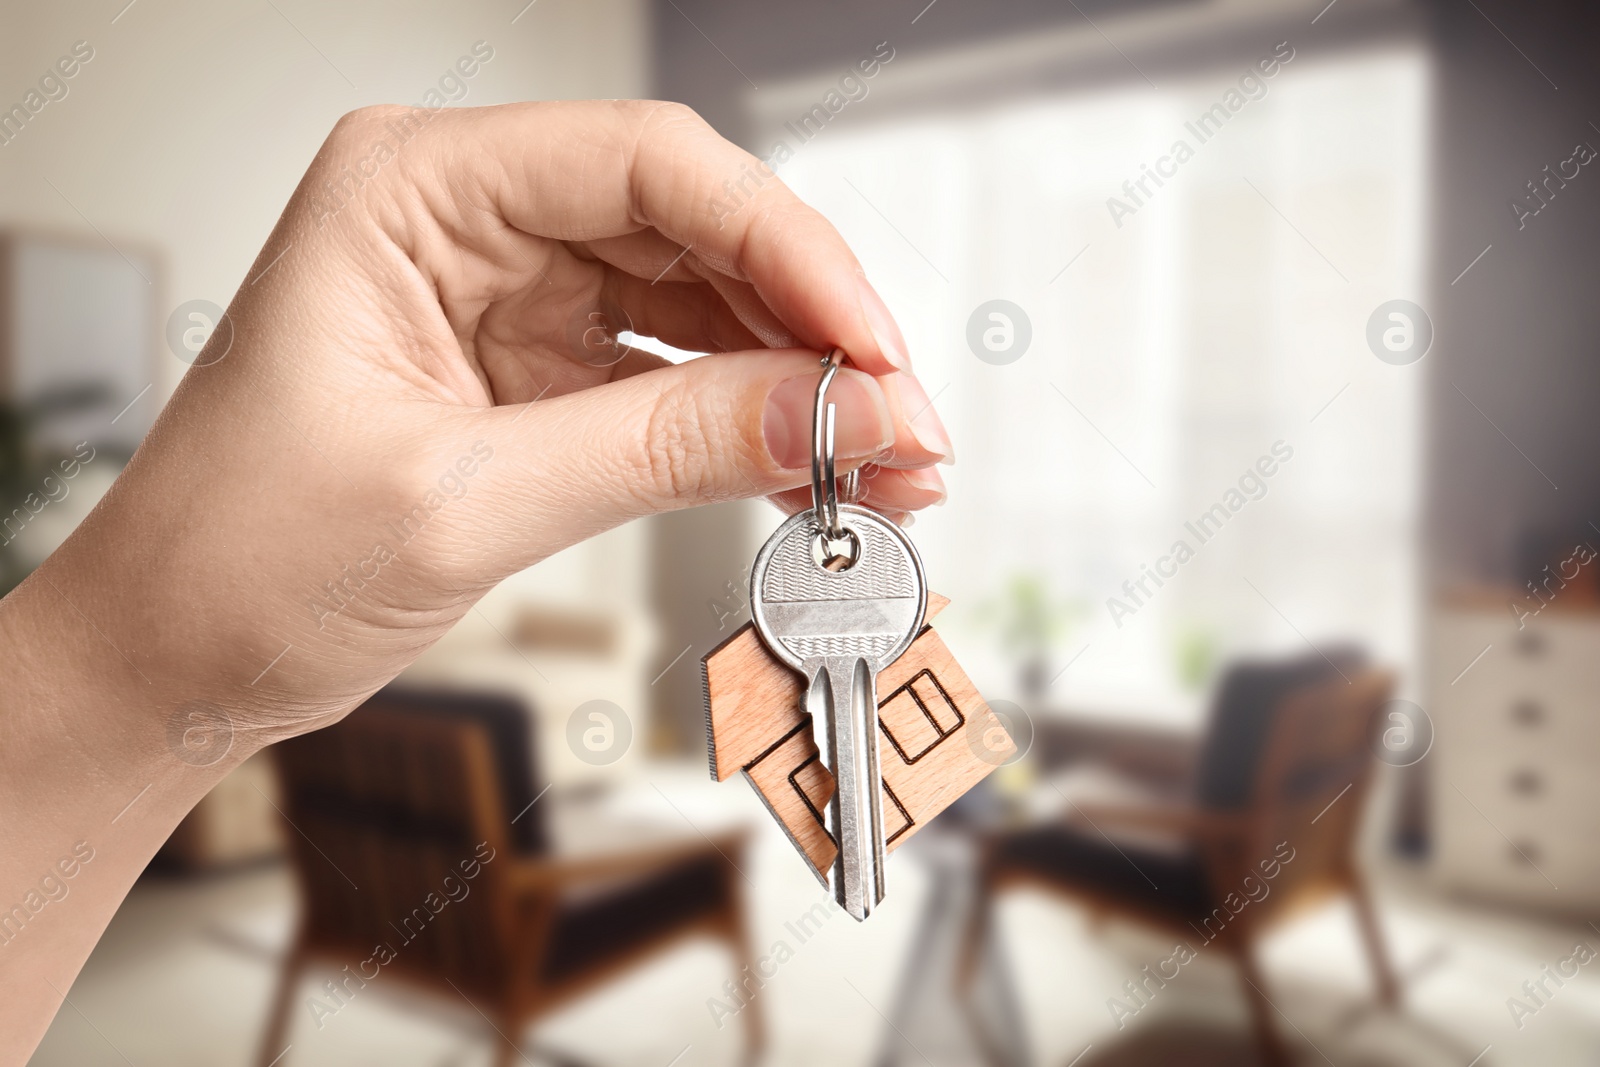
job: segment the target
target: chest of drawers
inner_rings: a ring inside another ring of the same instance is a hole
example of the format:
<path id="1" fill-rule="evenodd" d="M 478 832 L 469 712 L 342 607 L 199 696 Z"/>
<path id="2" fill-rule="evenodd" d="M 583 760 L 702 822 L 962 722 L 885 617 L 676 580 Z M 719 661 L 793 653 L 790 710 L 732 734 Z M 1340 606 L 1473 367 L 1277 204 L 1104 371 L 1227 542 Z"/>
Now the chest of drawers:
<path id="1" fill-rule="evenodd" d="M 1436 872 L 1447 887 L 1477 896 L 1568 914 L 1591 914 L 1600 904 L 1600 614 L 1550 608 L 1520 628 L 1509 610 L 1445 609 L 1434 616 L 1429 638 L 1427 706 L 1436 730 L 1430 778 Z"/>

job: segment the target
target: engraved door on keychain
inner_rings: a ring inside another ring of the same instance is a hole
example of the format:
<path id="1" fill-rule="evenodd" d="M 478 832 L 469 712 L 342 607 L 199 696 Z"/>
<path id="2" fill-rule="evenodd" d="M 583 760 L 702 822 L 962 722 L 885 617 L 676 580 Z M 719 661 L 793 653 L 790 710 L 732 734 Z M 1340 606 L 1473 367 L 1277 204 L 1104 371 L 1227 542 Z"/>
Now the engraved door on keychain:
<path id="1" fill-rule="evenodd" d="M 785 521 L 758 553 L 750 578 L 752 622 L 704 658 L 709 753 L 715 779 L 743 770 L 798 849 L 847 913 L 862 921 L 885 896 L 885 853 L 967 790 L 1015 751 L 998 721 L 925 621 L 930 600 L 919 555 L 900 528 L 867 508 L 839 502 L 833 455 L 834 409 L 825 394 L 844 354 L 836 348 L 825 360 L 814 413 L 813 507 Z M 889 741 L 892 790 L 880 762 L 880 735 Z M 855 495 L 856 471 L 846 478 L 846 499 Z M 880 703 L 880 678 L 889 690 Z M 935 596 L 933 611 L 948 602 Z"/>

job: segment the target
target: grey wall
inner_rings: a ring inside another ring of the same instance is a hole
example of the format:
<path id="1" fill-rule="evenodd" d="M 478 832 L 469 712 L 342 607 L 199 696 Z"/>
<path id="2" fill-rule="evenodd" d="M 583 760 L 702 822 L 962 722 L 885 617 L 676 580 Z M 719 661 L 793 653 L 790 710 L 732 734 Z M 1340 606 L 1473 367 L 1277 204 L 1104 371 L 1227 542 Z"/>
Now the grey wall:
<path id="1" fill-rule="evenodd" d="M 1574 3 L 1531 5 L 1479 0 L 1478 7 L 1447 0 L 1434 11 L 1437 69 L 1433 275 L 1440 279 L 1432 307 L 1438 333 L 1430 356 L 1429 550 L 1437 579 L 1523 579 L 1517 541 L 1534 530 L 1574 538 L 1600 519 L 1600 342 L 1600 265 L 1594 240 L 1600 233 L 1600 159 L 1589 165 L 1520 231 L 1508 202 L 1547 165 L 1567 159 L 1579 140 L 1600 148 L 1600 134 L 1588 120 L 1600 117 L 1600 78 L 1593 58 L 1600 39 L 1600 9 Z M 1449 282 L 1489 244 L 1489 253 L 1454 286 Z"/>
<path id="2" fill-rule="evenodd" d="M 745 144 L 748 134 L 738 102 L 751 83 L 795 77 L 845 66 L 870 53 L 872 45 L 885 39 L 902 48 L 925 51 L 1047 28 L 1164 7 L 1195 6 L 1194 0 L 1077 0 L 1077 9 L 1047 0 L 1019 0 L 1003 4 L 940 0 L 924 12 L 928 0 L 897 0 L 893 3 L 820 0 L 799 4 L 729 0 L 656 0 L 653 7 L 654 65 L 659 96 L 690 104 L 729 138 Z"/>

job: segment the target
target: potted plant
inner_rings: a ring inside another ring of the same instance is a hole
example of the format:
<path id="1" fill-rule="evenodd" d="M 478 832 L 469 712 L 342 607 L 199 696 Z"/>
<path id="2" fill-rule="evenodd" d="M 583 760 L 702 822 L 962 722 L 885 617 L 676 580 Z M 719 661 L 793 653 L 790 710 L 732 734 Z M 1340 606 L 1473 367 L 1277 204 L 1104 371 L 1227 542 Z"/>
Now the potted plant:
<path id="1" fill-rule="evenodd" d="M 1055 599 L 1044 577 L 1034 571 L 1014 574 L 1008 581 L 1003 594 L 985 606 L 982 613 L 997 625 L 1002 648 L 1015 665 L 1017 691 L 1026 701 L 1035 702 L 1044 697 L 1053 679 L 1052 653 L 1082 610 L 1081 603 Z"/>

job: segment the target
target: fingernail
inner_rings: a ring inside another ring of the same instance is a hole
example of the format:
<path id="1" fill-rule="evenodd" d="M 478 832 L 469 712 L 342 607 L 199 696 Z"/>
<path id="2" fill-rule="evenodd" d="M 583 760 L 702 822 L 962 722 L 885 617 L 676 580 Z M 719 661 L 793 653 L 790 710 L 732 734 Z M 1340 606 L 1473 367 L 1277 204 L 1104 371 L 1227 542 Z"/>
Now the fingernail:
<path id="1" fill-rule="evenodd" d="M 861 276 L 858 280 L 861 305 L 870 330 L 880 350 L 888 361 L 902 371 L 910 371 L 911 364 L 904 337 L 884 302 L 865 278 Z"/>
<path id="2" fill-rule="evenodd" d="M 905 471 L 904 476 L 910 485 L 916 488 L 938 494 L 938 499 L 932 502 L 936 506 L 944 503 L 948 493 L 946 484 L 942 476 L 936 467 L 925 468 Z"/>
<path id="3" fill-rule="evenodd" d="M 940 457 L 942 462 L 954 463 L 953 445 L 945 428 L 920 381 L 912 374 L 902 372 L 897 377 L 902 412 L 919 444 L 923 449 Z"/>
<path id="4" fill-rule="evenodd" d="M 843 367 L 831 382 L 826 399 L 835 406 L 835 460 L 856 459 L 874 456 L 893 442 L 893 426 L 880 388 L 870 375 Z M 814 407 L 818 376 L 814 373 L 781 381 L 768 395 L 763 415 L 763 434 L 770 455 L 779 467 L 792 470 L 810 466 L 812 456 Z"/>

